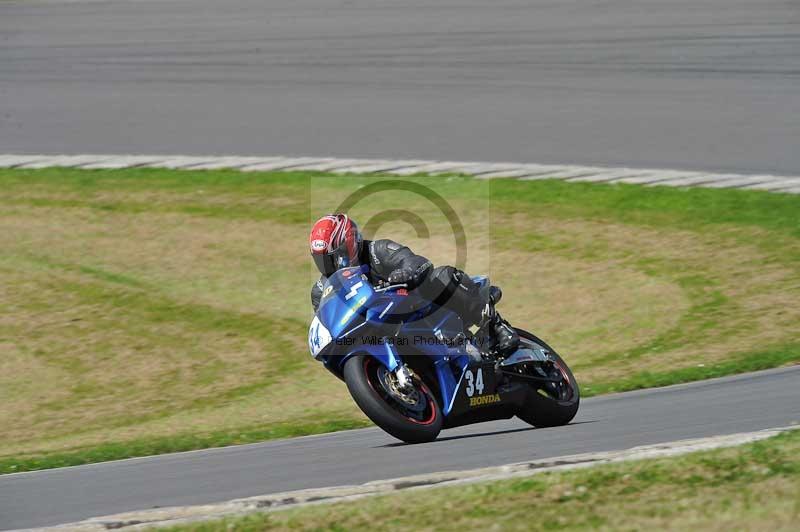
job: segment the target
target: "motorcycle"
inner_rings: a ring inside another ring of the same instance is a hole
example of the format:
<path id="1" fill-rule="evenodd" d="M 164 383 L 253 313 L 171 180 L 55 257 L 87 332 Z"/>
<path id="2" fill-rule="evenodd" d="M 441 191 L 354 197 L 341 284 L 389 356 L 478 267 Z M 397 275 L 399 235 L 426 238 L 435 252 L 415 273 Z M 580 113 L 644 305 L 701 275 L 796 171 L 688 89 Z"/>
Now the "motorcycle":
<path id="1" fill-rule="evenodd" d="M 569 367 L 553 349 L 534 335 L 515 327 L 520 336 L 520 345 L 514 353 L 501 357 L 492 350 L 492 336 L 486 326 L 471 333 L 456 313 L 417 297 L 403 284 L 373 286 L 368 277 L 368 266 L 342 268 L 327 279 L 317 312 L 310 325 L 308 341 L 311 355 L 345 383 L 355 403 L 379 428 L 407 444 L 434 441 L 442 429 L 516 416 L 535 427 L 550 427 L 568 424 L 577 413 L 580 397 L 578 385 Z M 491 284 L 487 276 L 472 277 L 488 298 Z"/>

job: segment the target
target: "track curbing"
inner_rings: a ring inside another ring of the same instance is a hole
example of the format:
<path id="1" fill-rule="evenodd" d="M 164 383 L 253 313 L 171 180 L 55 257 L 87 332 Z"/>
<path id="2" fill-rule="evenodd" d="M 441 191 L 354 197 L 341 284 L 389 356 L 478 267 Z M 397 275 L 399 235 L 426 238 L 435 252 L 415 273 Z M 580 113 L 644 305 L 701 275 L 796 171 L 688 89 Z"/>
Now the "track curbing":
<path id="1" fill-rule="evenodd" d="M 508 179 L 527 180 L 558 179 L 567 182 L 623 183 L 651 186 L 726 188 L 766 191 L 776 193 L 800 194 L 800 176 L 757 175 L 684 171 L 680 170 L 562 165 L 548 165 L 500 162 L 370 159 L 323 157 L 255 156 L 218 156 L 102 154 L 55 155 L 35 154 L 0 154 L 0 168 L 37 169 L 53 166 L 92 169 L 157 168 L 194 170 L 229 169 L 244 171 L 327 171 L 335 173 L 364 175 L 377 173 L 404 176 L 421 173 L 440 174 L 450 173 L 471 175 L 479 179 Z"/>

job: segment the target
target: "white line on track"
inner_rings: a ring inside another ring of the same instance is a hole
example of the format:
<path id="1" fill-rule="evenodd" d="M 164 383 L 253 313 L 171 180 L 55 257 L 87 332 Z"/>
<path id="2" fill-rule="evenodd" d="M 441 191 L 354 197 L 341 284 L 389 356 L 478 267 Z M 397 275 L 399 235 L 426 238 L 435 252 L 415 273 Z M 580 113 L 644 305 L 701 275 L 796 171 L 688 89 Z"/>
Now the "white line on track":
<path id="1" fill-rule="evenodd" d="M 800 194 L 800 176 L 750 175 L 684 171 L 665 169 L 647 169 L 511 163 L 336 158 L 324 157 L 248 156 L 114 155 L 105 154 L 57 155 L 30 154 L 26 155 L 0 154 L 0 168 L 35 169 L 56 166 L 96 169 L 112 169 L 141 167 L 198 170 L 209 169 L 238 169 L 244 171 L 291 170 L 304 171 L 330 171 L 340 174 L 369 174 L 378 173 L 403 176 L 424 173 L 440 174 L 445 173 L 468 174 L 483 179 L 517 179 L 521 180 L 556 179 L 573 182 L 627 183 L 651 186 L 728 188 L 761 190 L 779 193 Z"/>

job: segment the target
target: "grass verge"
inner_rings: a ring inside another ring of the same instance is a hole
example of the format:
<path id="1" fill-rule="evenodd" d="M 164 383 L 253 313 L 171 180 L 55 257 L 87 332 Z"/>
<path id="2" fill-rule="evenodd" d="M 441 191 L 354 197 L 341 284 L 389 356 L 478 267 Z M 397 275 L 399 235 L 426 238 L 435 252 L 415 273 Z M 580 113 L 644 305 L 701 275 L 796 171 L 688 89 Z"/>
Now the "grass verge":
<path id="1" fill-rule="evenodd" d="M 315 506 L 166 528 L 172 532 L 231 530 L 244 532 L 270 530 L 474 530 L 479 529 L 528 530 L 795 530 L 800 516 L 800 431 L 794 430 L 757 443 L 727 449 L 695 453 L 679 457 L 599 466 L 577 471 L 545 473 L 519 479 L 407 492 L 345 503 Z"/>
<path id="2" fill-rule="evenodd" d="M 141 169 L 111 171 L 47 170 L 0 170 L 0 422 L 0 473 L 263 440 L 365 425 L 343 386 L 306 355 L 306 325 L 311 317 L 307 294 L 314 275 L 305 249 L 309 221 L 381 177 L 327 175 L 315 173 L 254 173 Z M 800 197 L 751 191 L 572 184 L 555 181 L 483 181 L 457 176 L 411 178 L 446 198 L 463 223 L 468 243 L 467 272 L 489 274 L 505 291 L 502 315 L 548 340 L 573 367 L 585 396 L 683 382 L 800 362 L 800 307 Z M 448 221 L 425 199 L 397 190 L 357 204 L 350 213 L 377 237 L 392 237 L 439 264 L 453 263 L 456 255 Z M 375 213 L 397 212 L 398 204 L 424 219 L 429 233 L 420 234 L 407 222 L 380 223 Z"/>

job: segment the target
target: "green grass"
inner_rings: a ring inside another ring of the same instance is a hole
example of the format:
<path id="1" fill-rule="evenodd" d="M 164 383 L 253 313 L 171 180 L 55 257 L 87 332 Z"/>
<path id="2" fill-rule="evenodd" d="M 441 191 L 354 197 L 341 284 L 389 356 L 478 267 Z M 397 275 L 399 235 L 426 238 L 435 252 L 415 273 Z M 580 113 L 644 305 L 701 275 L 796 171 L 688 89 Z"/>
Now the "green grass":
<path id="1" fill-rule="evenodd" d="M 587 397 L 604 394 L 621 392 L 647 388 L 667 386 L 677 384 L 773 368 L 796 363 L 798 359 L 798 349 L 796 345 L 788 345 L 787 347 L 756 353 L 749 353 L 722 363 L 711 365 L 707 367 L 703 364 L 695 367 L 689 367 L 678 369 L 673 371 L 651 372 L 646 371 L 633 374 L 628 378 L 607 382 L 594 382 L 585 386 L 582 392 L 582 396 Z"/>
<path id="2" fill-rule="evenodd" d="M 800 431 L 792 431 L 760 442 L 732 448 L 691 454 L 679 457 L 599 466 L 577 471 L 545 473 L 518 479 L 404 492 L 350 502 L 300 508 L 165 528 L 172 532 L 227 530 L 246 532 L 268 530 L 472 530 L 485 529 L 518 530 L 795 530 L 800 517 Z"/>
<path id="3" fill-rule="evenodd" d="M 306 247 L 309 222 L 376 178 L 305 173 L 255 173 L 137 169 L 116 171 L 46 170 L 0 170 L 0 423 L 0 473 L 255 441 L 366 425 L 343 385 L 306 354 L 306 327 L 311 315 L 308 294 L 313 274 Z M 800 196 L 749 191 L 571 184 L 555 181 L 481 181 L 459 176 L 413 177 L 447 199 L 465 226 L 468 245 L 467 272 L 489 274 L 506 292 L 499 309 L 508 320 L 538 334 L 555 347 L 574 369 L 585 396 L 683 382 L 800 362 Z M 403 208 L 420 215 L 429 228 L 421 238 L 405 221 L 379 226 L 376 236 L 399 239 L 438 264 L 454 262 L 455 250 L 447 222 L 430 202 L 405 192 L 372 196 L 350 212 L 365 226 L 374 214 Z"/>

